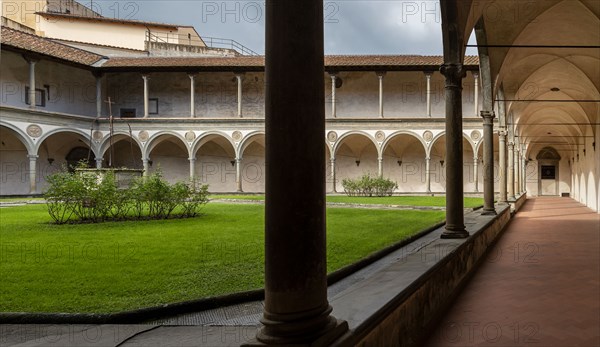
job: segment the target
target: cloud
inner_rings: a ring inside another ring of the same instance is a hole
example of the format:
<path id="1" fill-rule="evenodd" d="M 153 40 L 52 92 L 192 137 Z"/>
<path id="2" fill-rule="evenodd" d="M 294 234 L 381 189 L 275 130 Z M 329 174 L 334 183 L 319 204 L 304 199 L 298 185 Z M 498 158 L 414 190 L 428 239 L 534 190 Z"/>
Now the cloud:
<path id="1" fill-rule="evenodd" d="M 354 0 L 332 1 L 324 0 L 325 34 L 325 54 L 409 54 L 438 55 L 442 54 L 442 45 L 439 0 L 410 1 L 406 0 Z M 134 2 L 116 2 L 108 0 L 96 0 L 93 5 L 102 7 L 104 15 L 111 17 L 117 16 L 123 18 L 126 14 L 132 19 L 155 21 L 194 26 L 201 36 L 233 39 L 259 53 L 264 53 L 265 4 L 261 1 L 239 1 L 235 0 L 219 1 L 177 1 L 149 0 Z M 131 4 L 135 4 L 137 11 L 132 15 Z"/>

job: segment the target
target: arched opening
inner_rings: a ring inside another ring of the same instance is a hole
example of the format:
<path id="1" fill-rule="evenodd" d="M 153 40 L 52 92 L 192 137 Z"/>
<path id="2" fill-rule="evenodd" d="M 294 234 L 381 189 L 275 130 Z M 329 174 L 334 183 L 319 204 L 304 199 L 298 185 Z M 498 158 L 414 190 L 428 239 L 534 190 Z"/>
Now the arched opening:
<path id="1" fill-rule="evenodd" d="M 15 195 L 28 194 L 30 189 L 29 184 L 28 163 L 28 152 L 26 146 L 16 133 L 12 130 L 0 125 L 0 193 L 3 195 Z"/>
<path id="2" fill-rule="evenodd" d="M 38 145 L 38 190 L 44 191 L 46 184 L 45 178 L 49 175 L 64 169 L 72 171 L 81 163 L 89 167 L 95 167 L 95 153 L 90 148 L 89 139 L 79 133 L 64 131 L 51 134 Z"/>
<path id="3" fill-rule="evenodd" d="M 103 156 L 102 166 L 112 168 L 123 168 L 143 170 L 142 153 L 140 147 L 137 142 L 128 135 L 122 134 L 117 134 L 112 136 L 112 139 L 107 139 L 104 148 L 102 152 Z"/>
<path id="4" fill-rule="evenodd" d="M 148 146 L 149 174 L 159 170 L 165 179 L 172 183 L 180 181 L 187 181 L 189 178 L 189 169 L 188 150 L 185 144 L 182 140 L 175 136 L 170 134 L 164 134 L 155 138 Z"/>
<path id="5" fill-rule="evenodd" d="M 356 133 L 342 137 L 339 141 L 335 148 L 336 168 L 337 175 L 336 186 L 338 192 L 343 192 L 342 180 L 346 178 L 353 179 L 358 178 L 364 174 L 369 174 L 372 176 L 378 176 L 378 151 L 373 141 L 367 135 Z"/>
<path id="6" fill-rule="evenodd" d="M 540 196 L 555 196 L 559 195 L 559 164 L 561 157 L 555 149 L 551 147 L 543 147 L 538 153 L 536 157 L 538 163 L 539 181 L 538 190 Z"/>
<path id="7" fill-rule="evenodd" d="M 209 185 L 209 192 L 236 192 L 236 165 L 235 160 L 236 156 L 234 146 L 224 135 L 218 134 L 209 134 L 200 138 L 193 148 L 192 155 L 196 158 L 195 167 L 195 174 L 200 183 Z"/>
<path id="8" fill-rule="evenodd" d="M 265 192 L 265 134 L 255 134 L 243 141 L 242 146 L 241 144 L 239 155 L 242 159 L 241 174 L 243 189 L 244 192 Z"/>
<path id="9" fill-rule="evenodd" d="M 384 176 L 394 181 L 398 184 L 398 190 L 401 192 L 424 192 L 427 190 L 426 183 L 426 151 L 423 144 L 418 138 L 413 135 L 407 134 L 398 134 L 389 139 L 383 150 Z"/>

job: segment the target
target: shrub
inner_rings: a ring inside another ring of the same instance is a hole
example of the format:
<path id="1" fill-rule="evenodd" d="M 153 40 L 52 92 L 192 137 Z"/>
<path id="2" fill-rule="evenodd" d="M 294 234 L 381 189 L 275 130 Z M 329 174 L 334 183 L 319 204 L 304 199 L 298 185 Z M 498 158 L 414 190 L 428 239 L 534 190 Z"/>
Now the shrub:
<path id="1" fill-rule="evenodd" d="M 357 179 L 343 179 L 342 183 L 345 193 L 349 196 L 372 196 L 374 195 L 379 197 L 392 195 L 394 190 L 398 188 L 398 186 L 396 182 L 380 177 L 371 177 L 370 174 L 364 174 L 363 176 Z"/>
<path id="2" fill-rule="evenodd" d="M 48 176 L 47 180 L 50 185 L 44 196 L 47 202 L 49 214 L 57 224 L 63 224 L 69 222 L 100 222 L 108 220 L 143 219 L 166 219 L 172 217 L 192 217 L 197 215 L 201 207 L 208 202 L 208 185 L 197 185 L 194 180 L 190 183 L 179 182 L 172 185 L 165 180 L 160 172 L 136 179 L 125 189 L 119 189 L 113 171 L 76 171 L 72 173 L 64 171 Z"/>

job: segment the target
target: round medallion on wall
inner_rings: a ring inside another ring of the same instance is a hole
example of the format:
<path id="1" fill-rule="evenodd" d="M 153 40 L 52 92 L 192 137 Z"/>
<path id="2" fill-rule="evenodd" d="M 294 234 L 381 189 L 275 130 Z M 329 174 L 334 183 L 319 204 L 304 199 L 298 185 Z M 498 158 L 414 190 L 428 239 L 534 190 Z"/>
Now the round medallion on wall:
<path id="1" fill-rule="evenodd" d="M 335 131 L 331 131 L 327 133 L 327 137 L 328 141 L 333 142 L 337 141 L 338 135 Z"/>
<path id="2" fill-rule="evenodd" d="M 377 131 L 375 135 L 375 139 L 379 142 L 383 142 L 385 138 L 385 133 L 382 131 Z"/>
<path id="3" fill-rule="evenodd" d="M 138 133 L 138 139 L 143 142 L 146 142 L 149 138 L 149 133 L 147 131 L 143 130 Z"/>
<path id="4" fill-rule="evenodd" d="M 477 130 L 473 130 L 471 133 L 471 139 L 475 141 L 478 141 L 481 137 L 481 133 Z"/>
<path id="5" fill-rule="evenodd" d="M 426 142 L 431 142 L 433 139 L 433 133 L 430 131 L 428 130 L 423 133 L 423 137 Z"/>
<path id="6" fill-rule="evenodd" d="M 35 124 L 32 124 L 27 127 L 26 131 L 29 136 L 33 138 L 38 138 L 42 135 L 43 131 L 41 127 L 40 126 Z"/>
<path id="7" fill-rule="evenodd" d="M 186 131 L 185 138 L 188 142 L 192 142 L 196 137 L 195 133 L 192 131 L 188 131 L 187 133 Z"/>
<path id="8" fill-rule="evenodd" d="M 242 140 L 243 136 L 241 132 L 239 131 L 234 131 L 232 135 L 233 140 L 236 142 L 240 142 Z"/>
<path id="9" fill-rule="evenodd" d="M 101 131 L 97 130 L 92 133 L 92 138 L 95 142 L 99 142 L 101 141 L 103 137 L 103 133 Z"/>

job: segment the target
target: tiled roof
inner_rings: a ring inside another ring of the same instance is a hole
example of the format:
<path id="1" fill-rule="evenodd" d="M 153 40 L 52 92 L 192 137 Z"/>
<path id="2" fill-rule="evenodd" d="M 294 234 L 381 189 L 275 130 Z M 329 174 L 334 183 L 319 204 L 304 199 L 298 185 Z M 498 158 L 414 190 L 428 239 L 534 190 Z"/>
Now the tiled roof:
<path id="1" fill-rule="evenodd" d="M 162 67 L 167 68 L 186 67 L 225 68 L 229 67 L 234 68 L 264 68 L 264 56 L 241 56 L 239 57 L 141 57 L 137 58 L 123 57 L 112 58 L 102 65 L 103 68 L 148 67 Z M 430 66 L 439 67 L 443 62 L 443 57 L 437 56 L 395 55 L 346 55 L 342 56 L 325 56 L 325 66 L 331 68 L 347 68 L 354 67 L 371 68 L 396 66 L 403 67 L 412 66 L 419 67 Z M 478 56 L 466 56 L 464 65 L 478 66 Z"/>
<path id="2" fill-rule="evenodd" d="M 0 43 L 4 46 L 7 46 L 35 53 L 52 57 L 71 62 L 84 65 L 92 65 L 102 59 L 103 56 L 46 39 L 32 34 L 2 26 L 1 31 Z"/>
<path id="3" fill-rule="evenodd" d="M 127 24 L 159 27 L 170 28 L 174 29 L 180 27 L 190 27 L 183 25 L 177 25 L 165 23 L 144 21 L 127 19 L 110 18 L 104 17 L 100 17 L 84 16 L 71 14 L 50 12 L 36 12 L 36 14 L 46 17 L 55 17 L 72 19 L 94 21 Z"/>

